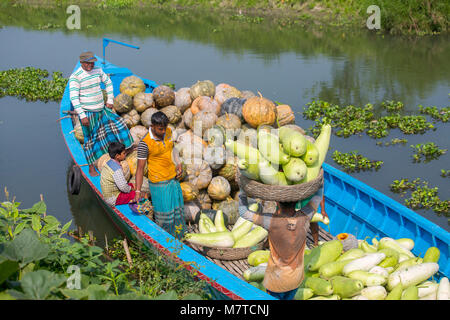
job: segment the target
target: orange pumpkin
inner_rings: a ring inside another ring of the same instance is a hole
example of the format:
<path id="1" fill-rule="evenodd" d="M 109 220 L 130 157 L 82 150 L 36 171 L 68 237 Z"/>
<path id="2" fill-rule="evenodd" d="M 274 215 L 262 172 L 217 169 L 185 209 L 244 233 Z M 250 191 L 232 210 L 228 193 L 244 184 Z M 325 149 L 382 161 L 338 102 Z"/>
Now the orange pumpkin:
<path id="1" fill-rule="evenodd" d="M 220 106 L 218 102 L 214 99 L 210 97 L 204 96 L 198 96 L 192 103 L 191 108 L 190 108 L 193 115 L 194 115 L 201 111 L 206 111 L 216 113 L 214 114 L 219 115 L 220 111 Z"/>
<path id="2" fill-rule="evenodd" d="M 288 105 L 278 105 L 276 108 L 277 114 L 277 118 L 276 122 L 279 128 L 280 127 L 288 124 L 292 124 L 295 123 L 295 115 L 290 106 Z"/>
<path id="3" fill-rule="evenodd" d="M 191 201 L 197 198 L 198 194 L 199 194 L 199 190 L 190 183 L 188 182 L 181 182 L 180 185 L 182 192 L 184 202 L 185 201 Z"/>
<path id="4" fill-rule="evenodd" d="M 254 128 L 256 128 L 260 125 L 265 124 L 271 125 L 275 122 L 276 118 L 276 108 L 274 103 L 270 100 L 266 98 L 262 97 L 261 93 L 257 92 L 259 93 L 259 97 L 254 97 L 247 99 L 243 106 L 242 111 L 243 116 L 246 122 Z"/>

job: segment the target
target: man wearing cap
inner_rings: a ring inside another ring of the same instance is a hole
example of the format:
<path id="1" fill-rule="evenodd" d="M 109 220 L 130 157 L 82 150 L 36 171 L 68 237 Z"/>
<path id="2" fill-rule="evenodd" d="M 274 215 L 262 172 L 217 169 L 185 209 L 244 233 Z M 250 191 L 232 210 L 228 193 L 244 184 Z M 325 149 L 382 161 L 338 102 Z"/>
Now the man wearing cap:
<path id="1" fill-rule="evenodd" d="M 89 167 L 89 173 L 92 177 L 100 175 L 95 169 L 94 162 L 104 154 L 107 153 L 108 145 L 114 141 L 123 143 L 127 149 L 132 146 L 133 140 L 123 119 L 111 111 L 114 97 L 113 92 L 113 85 L 108 75 L 99 67 L 94 65 L 97 60 L 92 52 L 83 52 L 80 56 L 80 67 L 69 77 L 70 99 L 72 104 L 79 117 L 82 127 L 85 142 L 83 146 L 85 154 Z M 106 108 L 105 105 L 102 90 L 100 86 L 102 82 L 105 86 L 107 95 Z"/>

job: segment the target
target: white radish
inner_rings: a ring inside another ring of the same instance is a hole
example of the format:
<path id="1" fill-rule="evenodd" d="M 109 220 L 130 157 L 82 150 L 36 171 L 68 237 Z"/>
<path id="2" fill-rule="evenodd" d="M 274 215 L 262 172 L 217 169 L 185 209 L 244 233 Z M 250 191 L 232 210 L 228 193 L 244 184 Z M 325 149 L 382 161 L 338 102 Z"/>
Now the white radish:
<path id="1" fill-rule="evenodd" d="M 200 233 L 187 233 L 184 238 L 191 243 L 199 245 L 208 247 L 223 248 L 229 248 L 233 246 L 235 242 L 231 232 L 227 231 L 228 232 L 222 232 Z"/>
<path id="2" fill-rule="evenodd" d="M 389 275 L 388 280 L 388 290 L 392 290 L 395 286 L 401 283 L 404 288 L 415 285 L 421 283 L 429 278 L 435 274 L 439 269 L 439 265 L 436 263 L 423 263 L 421 264 L 415 265 L 408 267 L 404 269 L 398 270 Z"/>
<path id="3" fill-rule="evenodd" d="M 386 277 L 379 274 L 372 273 L 365 271 L 360 270 L 356 270 L 351 272 L 346 276 L 352 279 L 359 280 L 363 282 L 364 285 L 368 287 L 371 286 L 377 286 L 384 285 L 387 281 Z"/>
<path id="4" fill-rule="evenodd" d="M 386 298 L 387 294 L 387 293 L 386 289 L 382 286 L 371 286 L 365 288 L 361 291 L 361 295 L 369 299 L 370 300 L 383 300 Z"/>
<path id="5" fill-rule="evenodd" d="M 394 239 L 387 237 L 381 238 L 378 244 L 378 249 L 390 248 L 391 249 L 395 250 L 400 253 L 405 254 L 411 258 L 412 258 L 416 257 L 411 252 L 411 251 L 407 249 L 402 246 L 396 241 Z"/>
<path id="6" fill-rule="evenodd" d="M 421 298 L 431 294 L 434 293 L 436 294 L 439 284 L 429 281 L 427 281 L 417 286 L 418 288 L 418 297 Z"/>
<path id="7" fill-rule="evenodd" d="M 381 262 L 387 256 L 383 253 L 368 253 L 362 257 L 354 260 L 345 265 L 343 269 L 343 274 L 346 275 L 353 271 L 358 270 L 368 271 L 369 270 Z"/>
<path id="8" fill-rule="evenodd" d="M 401 254 L 400 252 L 399 257 L 398 263 L 400 263 L 406 260 L 412 259 L 407 255 L 402 253 Z"/>
<path id="9" fill-rule="evenodd" d="M 369 300 L 368 298 L 362 295 L 358 295 L 351 298 L 353 300 Z"/>
<path id="10" fill-rule="evenodd" d="M 430 294 L 422 297 L 419 297 L 418 301 L 419 300 L 436 300 L 437 298 L 437 294 L 438 293 L 434 292 Z"/>
<path id="11" fill-rule="evenodd" d="M 381 275 L 387 278 L 389 275 L 389 274 L 388 270 L 384 268 L 379 266 L 375 266 L 369 270 L 369 274 L 370 273 Z"/>
<path id="12" fill-rule="evenodd" d="M 444 278 L 441 278 L 437 292 L 437 300 L 449 300 L 450 298 L 450 286 L 449 281 L 447 277 L 442 277 Z"/>
<path id="13" fill-rule="evenodd" d="M 399 244 L 406 249 L 410 251 L 413 249 L 415 244 L 413 240 L 409 238 L 403 238 L 399 239 L 394 240 Z"/>

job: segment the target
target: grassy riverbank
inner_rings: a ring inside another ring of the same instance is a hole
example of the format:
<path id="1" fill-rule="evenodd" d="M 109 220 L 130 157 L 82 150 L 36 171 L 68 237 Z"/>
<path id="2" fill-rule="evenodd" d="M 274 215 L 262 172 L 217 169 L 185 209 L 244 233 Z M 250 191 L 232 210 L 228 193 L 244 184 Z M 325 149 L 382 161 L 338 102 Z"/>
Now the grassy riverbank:
<path id="1" fill-rule="evenodd" d="M 173 256 L 161 257 L 141 244 L 130 243 L 129 246 L 123 245 L 122 239 L 115 239 L 104 249 L 94 245 L 95 239 L 91 239 L 87 235 L 80 238 L 69 230 L 72 220 L 63 225 L 52 215 L 48 214 L 46 203 L 42 199 L 30 208 L 22 209 L 19 202 L 9 200 L 9 194 L 5 187 L 5 201 L 0 202 L 0 300 L 123 300 L 141 300 L 162 299 L 166 300 L 187 299 L 209 299 L 210 296 L 206 288 L 206 282 L 196 279 L 195 275 L 177 265 Z M 79 241 L 71 241 L 72 236 Z M 71 237 L 66 236 L 70 233 Z"/>
<path id="2" fill-rule="evenodd" d="M 194 10 L 206 10 L 221 13 L 225 12 L 239 20 L 250 22 L 256 22 L 266 19 L 281 21 L 285 24 L 300 24 L 341 27 L 367 28 L 366 21 L 373 13 L 367 13 L 367 8 L 371 5 L 377 5 L 380 9 L 380 30 L 375 32 L 380 32 L 384 34 L 409 35 L 427 35 L 448 32 L 450 8 L 450 2 L 425 0 L 335 0 L 151 0 L 147 1 L 137 0 L 97 0 L 89 1 L 85 0 L 71 1 L 62 0 L 58 1 L 40 0 L 18 0 L 9 2 L 13 5 L 33 6 L 42 7 L 66 7 L 72 4 L 78 4 L 82 8 L 100 8 L 106 10 L 119 10 L 127 8 L 139 8 L 139 10 L 149 10 L 169 8 L 176 8 L 178 12 Z"/>

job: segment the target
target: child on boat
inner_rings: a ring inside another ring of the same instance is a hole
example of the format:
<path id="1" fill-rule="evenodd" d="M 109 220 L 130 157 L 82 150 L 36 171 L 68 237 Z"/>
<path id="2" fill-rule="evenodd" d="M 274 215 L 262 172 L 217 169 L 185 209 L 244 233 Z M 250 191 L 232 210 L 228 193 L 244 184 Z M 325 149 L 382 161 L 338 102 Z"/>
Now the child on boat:
<path id="1" fill-rule="evenodd" d="M 184 204 L 182 192 L 178 179 L 182 173 L 181 162 L 176 151 L 174 153 L 174 144 L 172 140 L 172 130 L 168 128 L 169 120 L 163 112 L 160 111 L 153 114 L 151 120 L 151 125 L 148 132 L 138 145 L 137 154 L 138 163 L 136 173 L 136 195 L 135 200 L 138 201 L 142 198 L 141 189 L 145 164 L 147 163 L 150 194 L 153 206 L 155 222 L 166 231 L 178 239 L 182 238 L 186 229 L 186 225 L 184 215 Z"/>
<path id="2" fill-rule="evenodd" d="M 277 209 L 275 213 L 263 213 L 261 204 L 256 203 L 254 199 L 249 198 L 241 188 L 239 195 L 239 213 L 241 217 L 265 228 L 269 233 L 268 237 L 270 249 L 270 255 L 264 278 L 263 284 L 269 294 L 281 300 L 293 300 L 299 286 L 304 278 L 304 268 L 303 261 L 308 229 L 316 223 L 310 223 L 310 220 L 321 204 L 323 197 L 323 186 L 315 194 L 306 201 L 290 202 L 277 202 Z M 322 204 L 322 213 L 326 214 Z"/>
<path id="3" fill-rule="evenodd" d="M 119 142 L 111 142 L 108 147 L 108 153 L 111 158 L 103 166 L 101 170 L 100 183 L 104 199 L 107 204 L 113 207 L 116 205 L 126 204 L 135 199 L 135 195 L 134 186 L 130 183 L 128 183 L 124 175 L 120 162 L 125 160 L 126 154 L 125 145 Z"/>

